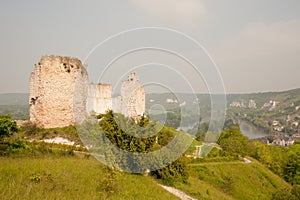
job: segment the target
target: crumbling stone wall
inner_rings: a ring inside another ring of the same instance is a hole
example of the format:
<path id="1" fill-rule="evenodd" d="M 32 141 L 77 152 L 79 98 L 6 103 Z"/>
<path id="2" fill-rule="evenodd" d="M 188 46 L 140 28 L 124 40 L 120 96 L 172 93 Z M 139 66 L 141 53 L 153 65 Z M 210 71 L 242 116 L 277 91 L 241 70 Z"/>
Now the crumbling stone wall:
<path id="1" fill-rule="evenodd" d="M 122 112 L 120 112 L 126 116 L 133 117 L 142 116 L 145 112 L 145 93 L 144 89 L 139 82 L 137 72 L 133 72 L 128 75 L 128 76 L 127 80 L 122 81 L 121 90 L 121 108 Z"/>
<path id="2" fill-rule="evenodd" d="M 95 112 L 97 114 L 101 114 L 106 112 L 107 110 L 112 109 L 114 112 L 121 113 L 126 116 L 135 118 L 144 114 L 145 112 L 145 93 L 144 89 L 140 83 L 139 84 L 138 76 L 136 72 L 131 72 L 128 76 L 127 80 L 122 81 L 121 88 L 121 95 L 114 98 L 112 98 L 112 86 L 109 84 L 90 84 L 88 92 L 88 112 L 91 113 Z"/>
<path id="3" fill-rule="evenodd" d="M 75 58 L 58 56 L 43 56 L 40 61 L 35 67 L 30 77 L 30 95 L 29 99 L 30 109 L 30 120 L 39 127 L 46 128 L 62 127 L 83 122 L 90 113 L 94 112 L 98 114 L 104 113 L 110 109 L 123 114 L 127 116 L 135 118 L 145 113 L 145 93 L 144 89 L 139 82 L 138 77 L 136 72 L 132 72 L 127 79 L 122 82 L 121 89 L 121 96 L 112 99 L 112 86 L 109 84 L 88 84 L 88 75 L 86 70 L 82 65 L 81 61 Z"/>
<path id="4" fill-rule="evenodd" d="M 75 58 L 58 56 L 43 56 L 38 64 L 36 64 L 34 70 L 31 74 L 30 79 L 30 95 L 29 99 L 30 109 L 30 120 L 39 127 L 45 128 L 62 127 L 75 124 L 75 120 L 83 120 L 86 116 L 87 85 L 88 81 L 88 75 L 86 70 L 82 65 L 81 61 Z"/>
<path id="5" fill-rule="evenodd" d="M 94 112 L 97 114 L 101 114 L 106 112 L 107 110 L 111 110 L 112 108 L 112 86 L 109 84 L 89 84 L 88 91 L 88 111 L 89 113 Z"/>

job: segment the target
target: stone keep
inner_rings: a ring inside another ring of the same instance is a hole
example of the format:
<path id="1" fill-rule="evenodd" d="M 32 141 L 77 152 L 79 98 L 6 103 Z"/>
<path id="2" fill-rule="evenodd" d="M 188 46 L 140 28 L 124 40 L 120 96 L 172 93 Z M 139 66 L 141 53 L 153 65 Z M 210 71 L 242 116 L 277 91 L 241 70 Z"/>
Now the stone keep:
<path id="1" fill-rule="evenodd" d="M 62 127 L 72 125 L 76 122 L 83 121 L 86 116 L 86 110 L 88 74 L 86 70 L 82 65 L 81 61 L 75 58 L 56 56 L 43 56 L 38 64 L 36 64 L 34 70 L 31 74 L 30 79 L 30 95 L 29 99 L 30 109 L 30 121 L 34 123 L 39 127 L 44 128 Z"/>
<path id="2" fill-rule="evenodd" d="M 88 84 L 88 74 L 86 70 L 82 65 L 81 61 L 75 58 L 58 56 L 43 56 L 38 64 L 36 64 L 34 70 L 31 74 L 30 79 L 30 94 L 29 98 L 30 110 L 30 121 L 39 127 L 44 128 L 62 127 L 72 125 L 83 122 L 90 113 L 102 114 L 111 109 L 115 112 L 119 112 L 126 116 L 136 118 L 145 113 L 145 92 L 138 80 L 137 72 L 131 72 L 126 80 L 122 81 L 121 88 L 121 96 L 112 99 L 112 86 L 109 84 Z"/>

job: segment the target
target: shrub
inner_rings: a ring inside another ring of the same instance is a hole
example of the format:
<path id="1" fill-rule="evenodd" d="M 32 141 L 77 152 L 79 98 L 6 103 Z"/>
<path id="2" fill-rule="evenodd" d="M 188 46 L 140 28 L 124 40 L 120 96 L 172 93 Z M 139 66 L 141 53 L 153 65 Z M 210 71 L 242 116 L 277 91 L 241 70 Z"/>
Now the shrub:
<path id="1" fill-rule="evenodd" d="M 40 183 L 41 179 L 41 174 L 39 173 L 34 173 L 30 175 L 30 180 L 35 183 Z"/>
<path id="2" fill-rule="evenodd" d="M 183 182 L 187 182 L 188 177 L 188 173 L 187 166 L 189 162 L 189 159 L 185 157 L 182 157 L 180 158 L 171 164 L 161 169 L 151 172 L 152 173 L 150 174 L 158 179 L 160 179 L 166 183 L 172 185 L 172 183 L 176 181 Z"/>
<path id="3" fill-rule="evenodd" d="M 102 192 L 104 192 L 109 195 L 115 192 L 116 192 L 117 188 L 117 184 L 116 180 L 119 174 L 119 172 L 107 167 L 105 170 L 105 173 L 103 177 L 102 176 L 99 182 L 99 186 L 98 189 Z"/>
<path id="4" fill-rule="evenodd" d="M 29 121 L 25 123 L 24 123 L 22 127 L 22 132 L 23 130 L 25 134 L 29 136 L 32 135 L 36 135 L 38 133 L 38 129 L 35 124 Z"/>
<path id="5" fill-rule="evenodd" d="M 242 134 L 239 128 L 240 127 L 233 126 L 228 129 L 223 131 L 222 132 L 219 138 L 217 143 L 221 146 L 222 149 L 231 155 L 239 155 L 244 156 L 249 154 L 250 149 L 248 141 L 248 138 Z"/>
<path id="6" fill-rule="evenodd" d="M 15 121 L 11 120 L 11 116 L 9 115 L 0 115 L 0 138 L 7 137 L 8 137 L 14 133 L 14 132 L 18 132 L 20 130 Z"/>
<path id="7" fill-rule="evenodd" d="M 8 144 L 8 151 L 12 153 L 25 153 L 32 152 L 32 148 L 30 144 L 28 142 L 20 140 L 17 139 L 17 140 L 10 141 Z"/>

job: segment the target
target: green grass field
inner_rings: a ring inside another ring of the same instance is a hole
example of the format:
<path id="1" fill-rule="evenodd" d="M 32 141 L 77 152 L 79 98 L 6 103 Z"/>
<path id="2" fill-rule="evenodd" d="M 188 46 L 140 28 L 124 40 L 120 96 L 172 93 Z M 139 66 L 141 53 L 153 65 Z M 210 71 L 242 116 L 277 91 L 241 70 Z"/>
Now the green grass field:
<path id="1" fill-rule="evenodd" d="M 48 137 L 63 136 L 71 140 L 79 140 L 74 127 L 67 127 L 59 129 L 36 129 L 30 126 L 20 132 L 13 135 L 9 138 L 4 138 L 0 145 L 0 199 L 77 199 L 178 199 L 174 195 L 161 188 L 159 184 L 168 184 L 197 199 L 271 199 L 276 191 L 283 191 L 283 189 L 289 189 L 293 187 L 256 160 L 249 158 L 252 162 L 245 163 L 241 156 L 226 155 L 225 150 L 221 151 L 221 146 L 217 146 L 208 157 L 195 159 L 187 158 L 185 162 L 178 162 L 175 166 L 170 166 L 152 176 L 144 176 L 140 174 L 132 174 L 120 172 L 109 169 L 94 158 L 83 148 L 58 144 L 51 144 L 36 141 L 28 142 L 29 139 L 41 140 Z M 195 146 L 202 144 L 194 140 L 191 146 L 186 153 L 190 155 L 194 154 Z M 207 146 L 201 151 L 206 152 L 213 147 Z M 292 150 L 296 152 L 297 146 Z M 285 191 L 281 194 L 286 195 Z M 159 180 L 153 177 L 161 178 Z"/>
<path id="2" fill-rule="evenodd" d="M 177 183 L 175 187 L 196 198 L 201 199 L 247 199 L 251 200 L 256 199 L 271 199 L 274 192 L 281 189 L 290 187 L 290 185 L 288 184 L 261 164 L 254 160 L 250 163 L 246 164 L 240 161 L 218 162 L 196 164 L 190 165 L 190 177 L 187 184 Z"/>
<path id="3" fill-rule="evenodd" d="M 49 154 L 37 157 L 30 156 L 4 157 L 0 157 L 0 199 L 105 199 L 178 199 L 163 189 L 158 185 L 159 181 L 150 176 L 117 172 L 110 170 L 92 157 L 85 156 L 81 153 L 76 153 L 74 156 Z M 254 159 L 251 163 L 246 164 L 241 161 L 214 162 L 194 163 L 189 165 L 189 177 L 186 183 L 180 182 L 174 182 L 172 186 L 197 199 L 271 199 L 273 193 L 284 188 L 290 188 L 291 186 Z"/>
<path id="4" fill-rule="evenodd" d="M 91 157 L 87 159 L 76 156 L 59 156 L 46 156 L 48 157 L 32 158 L 25 157 L 15 158 L 8 158 L 0 157 L 0 199 L 63 199 L 178 199 L 160 187 L 152 177 L 147 177 L 140 175 L 121 173 L 112 174 L 106 167 Z"/>

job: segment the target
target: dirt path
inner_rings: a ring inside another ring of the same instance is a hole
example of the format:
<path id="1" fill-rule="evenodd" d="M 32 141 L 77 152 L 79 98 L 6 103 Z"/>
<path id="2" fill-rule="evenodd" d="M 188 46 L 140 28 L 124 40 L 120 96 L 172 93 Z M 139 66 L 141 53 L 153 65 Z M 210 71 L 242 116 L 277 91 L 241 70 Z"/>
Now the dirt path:
<path id="1" fill-rule="evenodd" d="M 198 200 L 189 196 L 183 192 L 179 190 L 172 187 L 161 185 L 160 186 L 169 192 L 173 194 L 183 200 Z"/>
<path id="2" fill-rule="evenodd" d="M 216 162 L 211 162 L 195 163 L 189 164 L 189 166 L 196 166 L 211 165 L 223 165 L 224 163 L 229 164 L 248 164 L 252 163 L 252 161 L 246 158 L 241 158 L 244 160 L 242 161 L 237 160 L 235 161 L 228 161 L 220 162 L 214 161 Z"/>
<path id="3" fill-rule="evenodd" d="M 253 162 L 252 161 L 246 158 L 244 158 L 243 157 L 244 163 L 248 164 Z"/>

